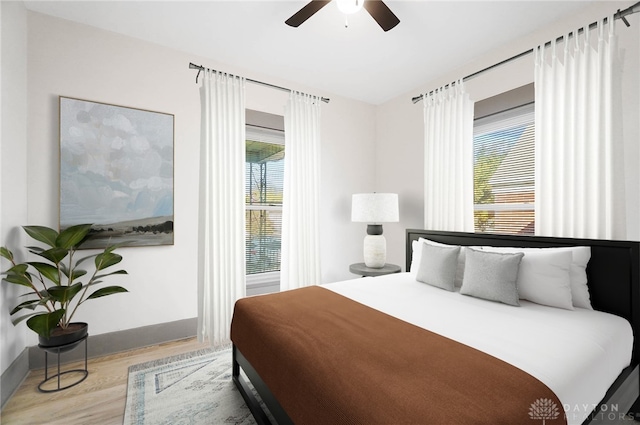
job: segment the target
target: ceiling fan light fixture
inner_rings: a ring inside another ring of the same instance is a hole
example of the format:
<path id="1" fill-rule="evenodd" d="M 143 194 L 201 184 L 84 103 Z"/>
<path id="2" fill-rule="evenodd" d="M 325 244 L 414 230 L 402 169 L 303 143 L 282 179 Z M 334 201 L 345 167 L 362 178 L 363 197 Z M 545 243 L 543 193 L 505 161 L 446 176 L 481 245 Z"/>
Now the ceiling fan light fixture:
<path id="1" fill-rule="evenodd" d="M 336 3 L 339 10 L 346 15 L 353 14 L 361 10 L 363 6 L 365 0 L 336 0 Z"/>
<path id="2" fill-rule="evenodd" d="M 369 14 L 385 32 L 390 30 L 396 26 L 400 21 L 396 15 L 388 8 L 382 0 L 371 1 L 367 0 L 334 0 L 339 10 L 347 16 L 357 12 L 364 7 Z M 308 19 L 333 0 L 311 0 L 301 9 L 284 22 L 291 27 L 298 27 Z M 345 18 L 345 26 L 349 25 Z"/>

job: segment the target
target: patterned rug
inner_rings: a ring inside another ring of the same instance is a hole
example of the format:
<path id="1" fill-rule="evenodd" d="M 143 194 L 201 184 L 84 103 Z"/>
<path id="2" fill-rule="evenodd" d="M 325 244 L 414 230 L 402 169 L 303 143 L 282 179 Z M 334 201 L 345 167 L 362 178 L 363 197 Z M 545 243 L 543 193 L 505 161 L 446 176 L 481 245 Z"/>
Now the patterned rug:
<path id="1" fill-rule="evenodd" d="M 255 422 L 241 395 L 233 384 L 231 376 L 232 361 L 231 348 L 220 351 L 203 350 L 136 365 L 129 367 L 127 398 L 123 425 L 177 425 L 222 424 L 253 425 Z"/>

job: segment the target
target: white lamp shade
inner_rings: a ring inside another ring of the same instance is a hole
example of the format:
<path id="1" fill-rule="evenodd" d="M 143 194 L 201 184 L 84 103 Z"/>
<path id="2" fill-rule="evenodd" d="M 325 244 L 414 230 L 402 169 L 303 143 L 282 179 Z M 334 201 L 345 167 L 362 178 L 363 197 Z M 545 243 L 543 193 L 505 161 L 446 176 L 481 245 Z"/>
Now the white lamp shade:
<path id="1" fill-rule="evenodd" d="M 399 222 L 398 194 L 388 193 L 362 193 L 362 194 L 352 194 L 352 222 L 359 222 L 372 223 Z"/>

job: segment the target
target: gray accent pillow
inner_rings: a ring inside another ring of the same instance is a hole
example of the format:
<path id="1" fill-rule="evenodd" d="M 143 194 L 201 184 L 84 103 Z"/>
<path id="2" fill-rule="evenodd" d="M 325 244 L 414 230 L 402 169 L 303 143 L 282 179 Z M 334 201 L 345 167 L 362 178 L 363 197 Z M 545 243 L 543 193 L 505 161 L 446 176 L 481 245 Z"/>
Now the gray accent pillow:
<path id="1" fill-rule="evenodd" d="M 423 242 L 422 253 L 420 264 L 416 278 L 416 280 L 434 286 L 450 291 L 454 291 L 456 272 L 458 261 L 458 257 L 460 250 L 460 246 L 450 247 L 435 246 Z"/>
<path id="2" fill-rule="evenodd" d="M 520 306 L 517 286 L 517 279 L 520 263 L 524 255 L 523 253 L 500 253 L 480 251 L 469 248 L 466 253 L 466 262 L 463 282 L 460 292 L 462 294 L 515 306 Z"/>

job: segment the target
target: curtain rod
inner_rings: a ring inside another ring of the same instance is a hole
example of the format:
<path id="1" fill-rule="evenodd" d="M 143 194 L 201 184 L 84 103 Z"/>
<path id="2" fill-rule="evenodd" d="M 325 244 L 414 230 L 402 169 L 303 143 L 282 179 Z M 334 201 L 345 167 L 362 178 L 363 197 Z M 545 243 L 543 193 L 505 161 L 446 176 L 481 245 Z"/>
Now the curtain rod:
<path id="1" fill-rule="evenodd" d="M 522 57 L 530 54 L 534 52 L 534 48 L 516 55 L 480 70 L 464 77 L 461 81 L 465 81 L 473 78 L 485 72 Z M 613 15 L 614 19 L 621 19 L 628 28 L 630 24 L 626 18 L 626 16 L 632 14 L 640 12 L 640 1 L 621 11 L 620 9 Z M 421 94 L 412 98 L 412 102 L 416 104 L 424 98 L 424 94 Z M 590 24 L 588 28 L 590 30 L 597 26 L 597 22 Z M 561 36 L 556 39 L 556 43 L 563 40 L 564 36 Z M 580 28 L 578 34 L 582 33 L 584 29 Z M 455 85 L 455 81 L 447 85 L 451 86 Z M 574 33 L 570 32 L 567 36 L 571 37 Z M 545 47 L 549 46 L 551 42 L 545 43 Z M 604 18 L 605 24 L 608 18 Z M 433 94 L 433 90 L 428 94 Z"/>
<path id="2" fill-rule="evenodd" d="M 256 84 L 288 92 L 292 92 L 293 90 L 287 88 L 256 80 L 245 78 L 246 81 Z M 189 63 L 189 69 L 199 69 L 198 73 L 196 77 L 196 83 L 197 83 L 200 72 L 207 69 L 200 65 L 196 65 L 192 63 Z M 319 97 L 322 102 L 329 103 L 330 99 L 329 98 Z M 211 69 L 210 69 L 210 71 L 216 71 Z"/>

